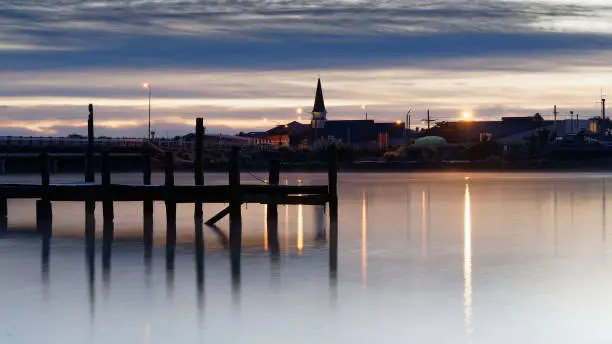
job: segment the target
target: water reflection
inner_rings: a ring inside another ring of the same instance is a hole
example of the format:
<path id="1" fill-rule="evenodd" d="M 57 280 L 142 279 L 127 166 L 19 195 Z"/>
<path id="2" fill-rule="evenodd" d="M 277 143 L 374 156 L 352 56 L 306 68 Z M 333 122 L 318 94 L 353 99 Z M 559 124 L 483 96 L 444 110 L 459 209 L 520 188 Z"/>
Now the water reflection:
<path id="1" fill-rule="evenodd" d="M 288 255 L 289 253 L 289 209 L 288 205 L 286 205 L 284 206 L 285 210 L 285 216 L 284 220 L 285 224 L 285 254 Z"/>
<path id="2" fill-rule="evenodd" d="M 264 206 L 264 251 L 267 252 L 268 252 L 268 206 L 266 203 Z"/>
<path id="3" fill-rule="evenodd" d="M 303 250 L 304 246 L 304 231 L 303 227 L 304 223 L 303 212 L 303 205 L 298 205 L 297 232 L 297 243 L 298 255 L 302 255 Z"/>
<path id="4" fill-rule="evenodd" d="M 423 257 L 427 256 L 428 237 L 429 225 L 429 221 L 428 219 L 429 215 L 427 199 L 427 193 L 424 189 L 422 192 L 421 206 L 422 210 L 421 215 L 421 252 Z"/>
<path id="5" fill-rule="evenodd" d="M 558 251 L 558 194 L 557 187 L 555 184 L 554 188 L 553 203 L 553 220 L 554 242 L 554 250 L 555 256 L 557 255 Z"/>
<path id="6" fill-rule="evenodd" d="M 604 178 L 602 182 L 602 238 L 605 244 L 606 238 L 606 188 L 606 179 Z"/>
<path id="7" fill-rule="evenodd" d="M 464 280 L 464 320 L 467 334 L 470 335 L 472 332 L 472 256 L 471 237 L 472 231 L 471 214 L 470 193 L 469 186 L 467 183 L 465 186 L 464 215 L 464 260 L 463 264 Z"/>
<path id="8" fill-rule="evenodd" d="M 367 283 L 367 200 L 366 190 L 362 190 L 362 207 L 361 211 L 362 215 L 361 220 L 361 226 L 362 234 L 361 232 L 362 240 L 362 245 L 361 249 L 362 253 L 361 259 L 362 271 L 362 284 L 364 287 Z"/>

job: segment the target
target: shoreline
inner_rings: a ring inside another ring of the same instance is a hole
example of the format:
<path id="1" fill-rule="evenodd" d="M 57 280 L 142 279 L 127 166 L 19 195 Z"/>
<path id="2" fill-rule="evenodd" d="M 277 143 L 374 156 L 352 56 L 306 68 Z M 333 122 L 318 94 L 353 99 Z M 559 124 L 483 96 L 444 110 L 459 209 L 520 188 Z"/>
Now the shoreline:
<path id="1" fill-rule="evenodd" d="M 593 162 L 551 162 L 539 161 L 517 162 L 469 162 L 465 161 L 457 162 L 430 163 L 410 162 L 395 162 L 375 162 L 339 163 L 338 171 L 342 173 L 414 173 L 464 172 L 500 172 L 504 173 L 525 172 L 542 172 L 546 173 L 557 172 L 612 172 L 612 162 Z M 327 164 L 320 162 L 310 163 L 281 163 L 281 172 L 308 173 L 327 173 Z M 269 173 L 269 166 L 262 164 L 241 164 L 240 169 L 242 173 Z M 23 166 L 14 170 L 9 170 L 2 175 L 15 175 L 40 174 L 39 170 L 30 166 Z M 228 164 L 204 164 L 204 172 L 217 173 L 228 173 Z M 56 170 L 52 174 L 76 174 L 83 173 L 82 168 L 67 166 Z M 134 166 L 123 166 L 123 168 L 114 168 L 112 173 L 135 173 L 142 172 L 142 169 Z M 193 172 L 193 166 L 179 165 L 174 167 L 176 172 Z M 163 173 L 164 169 L 159 166 L 154 166 L 152 172 Z"/>

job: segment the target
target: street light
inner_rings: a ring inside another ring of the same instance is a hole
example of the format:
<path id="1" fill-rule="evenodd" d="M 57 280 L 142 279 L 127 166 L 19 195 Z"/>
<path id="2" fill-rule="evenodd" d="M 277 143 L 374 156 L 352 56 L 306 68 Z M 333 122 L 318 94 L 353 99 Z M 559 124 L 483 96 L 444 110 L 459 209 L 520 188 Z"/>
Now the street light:
<path id="1" fill-rule="evenodd" d="M 362 104 L 361 109 L 364 110 L 365 114 L 365 118 L 367 121 L 368 117 L 367 110 L 367 105 L 363 105 Z"/>
<path id="2" fill-rule="evenodd" d="M 148 140 L 151 141 L 151 97 L 152 85 L 149 83 L 143 83 L 142 87 L 146 89 L 148 89 Z"/>

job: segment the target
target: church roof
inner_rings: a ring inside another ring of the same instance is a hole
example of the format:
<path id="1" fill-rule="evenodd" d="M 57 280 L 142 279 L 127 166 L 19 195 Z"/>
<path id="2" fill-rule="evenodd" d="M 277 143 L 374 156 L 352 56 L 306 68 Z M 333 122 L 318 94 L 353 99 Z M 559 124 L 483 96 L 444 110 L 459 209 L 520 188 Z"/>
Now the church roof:
<path id="1" fill-rule="evenodd" d="M 326 113 L 323 94 L 321 85 L 321 81 L 319 77 L 316 92 L 315 101 L 314 106 L 312 112 L 315 113 L 315 112 L 320 113 Z"/>

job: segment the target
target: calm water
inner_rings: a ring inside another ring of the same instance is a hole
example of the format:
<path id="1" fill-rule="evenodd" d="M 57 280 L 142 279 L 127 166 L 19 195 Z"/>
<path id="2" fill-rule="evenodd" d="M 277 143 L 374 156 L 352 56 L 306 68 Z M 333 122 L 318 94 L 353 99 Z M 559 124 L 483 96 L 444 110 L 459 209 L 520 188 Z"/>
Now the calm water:
<path id="1" fill-rule="evenodd" d="M 197 289 L 193 245 L 193 205 L 179 205 L 177 258 L 174 274 L 165 271 L 164 248 L 165 219 L 163 202 L 155 205 L 155 252 L 150 268 L 143 261 L 141 204 L 127 203 L 116 206 L 116 237 L 110 274 L 102 273 L 99 247 L 94 281 L 88 278 L 83 242 L 84 206 L 79 203 L 54 204 L 54 233 L 48 270 L 41 266 L 40 239 L 30 233 L 34 223 L 34 201 L 9 202 L 10 233 L 0 238 L 0 343 L 330 343 L 596 343 L 612 341 L 612 233 L 608 233 L 606 196 L 611 188 L 606 174 L 571 174 L 432 173 L 426 174 L 340 174 L 339 263 L 337 280 L 329 279 L 327 242 L 317 238 L 317 232 L 328 228 L 327 216 L 320 207 L 304 206 L 279 207 L 280 262 L 269 259 L 264 206 L 251 204 L 243 208 L 244 244 L 241 285 L 232 286 L 228 254 L 213 231 L 207 230 L 204 289 Z M 290 174 L 280 177 L 295 185 L 300 178 L 304 184 L 326 183 L 324 174 Z M 137 183 L 141 177 L 134 173 L 115 176 L 114 182 Z M 37 177 L 8 176 L 0 182 L 37 182 Z M 223 183 L 227 176 L 209 173 L 207 183 Z M 213 216 L 223 205 L 205 206 L 205 216 Z M 192 176 L 178 174 L 176 183 L 191 184 Z M 79 176 L 58 176 L 54 182 L 77 180 Z M 97 206 L 98 234 L 101 238 L 101 206 Z M 227 232 L 227 219 L 218 224 Z M 163 175 L 156 175 L 154 182 L 162 183 Z M 255 180 L 244 174 L 244 182 Z"/>

